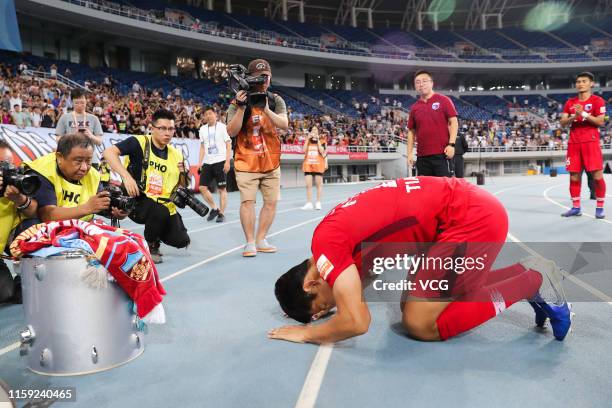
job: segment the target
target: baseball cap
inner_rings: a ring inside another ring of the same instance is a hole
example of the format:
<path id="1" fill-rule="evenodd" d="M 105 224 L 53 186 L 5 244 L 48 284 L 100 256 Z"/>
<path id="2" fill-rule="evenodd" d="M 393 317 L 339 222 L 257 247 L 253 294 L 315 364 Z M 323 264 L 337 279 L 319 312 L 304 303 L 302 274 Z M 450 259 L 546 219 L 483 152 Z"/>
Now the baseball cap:
<path id="1" fill-rule="evenodd" d="M 261 73 L 266 72 L 270 74 L 271 74 L 271 69 L 270 65 L 266 60 L 262 59 L 256 59 L 251 61 L 248 65 L 248 72 L 252 75 L 257 73 Z"/>

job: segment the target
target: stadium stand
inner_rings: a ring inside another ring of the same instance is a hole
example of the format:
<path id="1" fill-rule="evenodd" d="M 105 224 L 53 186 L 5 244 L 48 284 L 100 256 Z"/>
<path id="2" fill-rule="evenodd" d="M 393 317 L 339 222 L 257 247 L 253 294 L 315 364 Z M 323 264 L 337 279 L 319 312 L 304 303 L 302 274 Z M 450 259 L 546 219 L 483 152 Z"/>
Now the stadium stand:
<path id="1" fill-rule="evenodd" d="M 551 33 L 526 30 L 514 27 L 484 31 L 478 30 L 440 31 L 426 30 L 410 33 L 392 29 L 379 29 L 373 30 L 343 26 L 327 26 L 290 22 L 278 22 L 251 15 L 230 14 L 177 4 L 170 7 L 159 0 L 137 0 L 126 2 L 97 0 L 86 4 L 101 10 L 142 20 L 203 33 L 281 46 L 363 56 L 381 55 L 387 58 L 441 61 L 454 61 L 458 59 L 468 61 L 519 63 L 564 62 L 582 62 L 612 58 L 612 36 L 609 32 L 612 22 L 610 18 L 587 23 L 572 23 Z M 171 16 L 172 10 L 179 10 L 189 18 Z M 465 53 L 466 42 L 475 45 L 476 49 Z M 62 0 L 73 3 L 77 0 Z"/>

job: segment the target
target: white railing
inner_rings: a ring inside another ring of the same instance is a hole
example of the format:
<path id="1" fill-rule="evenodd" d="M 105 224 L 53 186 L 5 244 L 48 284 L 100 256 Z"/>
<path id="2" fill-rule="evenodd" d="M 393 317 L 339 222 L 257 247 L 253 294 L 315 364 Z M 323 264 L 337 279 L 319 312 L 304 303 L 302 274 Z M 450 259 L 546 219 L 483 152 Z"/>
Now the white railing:
<path id="1" fill-rule="evenodd" d="M 333 145 L 328 147 L 328 153 L 333 156 L 351 153 L 397 153 L 397 147 L 387 147 L 379 146 L 381 147 L 367 146 L 343 146 Z M 303 145 L 299 145 L 285 144 L 283 143 L 281 147 L 283 154 L 298 154 L 303 155 Z"/>
<path id="2" fill-rule="evenodd" d="M 469 147 L 468 152 L 476 153 L 480 152 L 485 153 L 493 153 L 516 152 L 545 152 L 564 151 L 568 149 L 566 147 L 558 146 L 553 147 L 545 146 L 484 146 L 480 147 Z M 612 144 L 608 143 L 601 146 L 603 150 L 608 150 L 612 149 Z"/>
<path id="3" fill-rule="evenodd" d="M 60 0 L 65 2 L 100 11 L 137 20 L 166 26 L 182 30 L 267 45 L 278 45 L 288 48 L 344 55 L 411 61 L 417 60 L 424 61 L 452 62 L 461 61 L 461 56 L 456 56 L 457 50 L 449 51 L 449 55 L 440 55 L 440 51 L 436 49 L 418 49 L 419 57 L 399 49 L 394 53 L 380 53 L 369 47 L 362 50 L 355 50 L 362 47 L 362 43 L 349 43 L 331 47 L 325 47 L 314 39 L 305 39 L 301 37 L 293 37 L 277 34 L 272 38 L 254 30 L 245 30 L 226 26 L 222 30 L 213 28 L 211 24 L 200 23 L 198 28 L 161 18 L 147 14 L 142 10 L 113 4 L 112 6 L 93 0 Z M 469 58 L 463 62 L 510 63 L 541 63 L 543 60 L 523 59 L 504 60 L 500 59 L 479 59 Z M 590 56 L 586 54 L 582 58 L 555 59 L 555 62 L 571 62 L 593 60 Z M 518 55 L 533 56 L 533 54 L 528 54 L 507 50 L 502 50 L 502 55 Z M 287 44 L 277 44 L 277 38 L 285 40 Z M 557 50 L 550 50 L 553 55 Z M 492 49 L 487 51 L 496 52 Z"/>
<path id="4" fill-rule="evenodd" d="M 62 82 L 66 85 L 73 88 L 77 87 L 87 91 L 89 91 L 87 88 L 77 82 L 66 77 L 58 73 L 53 75 L 49 72 L 26 69 L 24 71 L 24 75 L 36 77 L 46 79 L 53 79 Z"/>

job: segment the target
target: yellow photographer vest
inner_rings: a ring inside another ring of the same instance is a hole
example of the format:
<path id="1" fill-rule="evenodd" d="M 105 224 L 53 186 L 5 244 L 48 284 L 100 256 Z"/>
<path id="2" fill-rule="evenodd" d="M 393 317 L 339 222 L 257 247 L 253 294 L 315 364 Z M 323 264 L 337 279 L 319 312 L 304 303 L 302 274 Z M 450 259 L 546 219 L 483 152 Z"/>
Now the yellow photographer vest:
<path id="1" fill-rule="evenodd" d="M 105 183 L 109 183 L 111 178 L 111 173 L 110 166 L 106 163 L 102 163 L 104 164 L 100 164 L 99 172 L 100 176 L 100 181 Z"/>
<path id="2" fill-rule="evenodd" d="M 139 141 L 144 157 L 147 137 L 149 140 L 149 159 L 146 171 L 146 185 L 144 186 L 146 196 L 164 205 L 169 209 L 170 215 L 174 215 L 177 211 L 174 203 L 166 201 L 162 199 L 169 199 L 175 187 L 179 181 L 180 172 L 178 168 L 179 163 L 183 161 L 183 157 L 182 153 L 171 145 L 167 146 L 168 152 L 167 159 L 165 160 L 155 155 L 152 149 L 152 141 L 150 136 L 139 135 L 134 137 Z M 126 168 L 129 164 L 129 156 L 125 162 Z"/>
<path id="3" fill-rule="evenodd" d="M 5 197 L 1 197 L 0 200 L 0 253 L 3 253 L 12 230 L 17 227 L 21 219 L 19 215 L 13 202 Z"/>
<path id="4" fill-rule="evenodd" d="M 58 207 L 74 208 L 81 204 L 86 203 L 91 197 L 96 195 L 99 187 L 100 180 L 100 176 L 97 170 L 92 167 L 86 175 L 80 180 L 80 184 L 75 184 L 70 182 L 59 175 L 57 170 L 56 153 L 52 152 L 33 161 L 25 163 L 28 167 L 42 175 L 54 186 Z M 81 220 L 90 221 L 95 216 L 93 214 L 81 217 Z"/>

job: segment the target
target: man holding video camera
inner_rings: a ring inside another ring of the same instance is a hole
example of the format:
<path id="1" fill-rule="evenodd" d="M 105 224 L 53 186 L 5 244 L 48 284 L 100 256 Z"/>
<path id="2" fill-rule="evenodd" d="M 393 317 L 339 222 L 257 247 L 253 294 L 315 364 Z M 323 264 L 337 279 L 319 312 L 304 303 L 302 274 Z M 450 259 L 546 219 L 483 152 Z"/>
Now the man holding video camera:
<path id="1" fill-rule="evenodd" d="M 268 91 L 272 75 L 269 63 L 261 58 L 249 62 L 247 74 L 235 66 L 230 67 L 230 86 L 236 95 L 227 112 L 227 130 L 230 136 L 235 139 L 235 157 L 234 164 L 237 184 L 241 195 L 240 217 L 246 240 L 242 256 L 253 257 L 259 252 L 272 253 L 277 251 L 276 247 L 267 242 L 266 235 L 275 217 L 276 205 L 280 191 L 280 168 L 281 142 L 276 128 L 288 129 L 288 119 L 284 100 L 279 96 Z M 261 190 L 264 202 L 259 218 L 259 226 L 255 235 L 255 203 L 257 190 Z"/>
<path id="2" fill-rule="evenodd" d="M 161 242 L 176 248 L 183 248 L 189 245 L 190 239 L 181 217 L 177 210 L 177 201 L 180 208 L 187 204 L 203 217 L 209 210 L 202 204 L 186 189 L 187 183 L 186 171 L 182 153 L 170 144 L 175 131 L 175 118 L 172 112 L 161 109 L 153 114 L 150 126 L 151 136 L 138 135 L 130 137 L 104 150 L 103 156 L 112 169 L 121 176 L 127 193 L 138 200 L 130 216 L 134 222 L 145 225 L 144 236 L 148 243 L 152 259 L 156 263 L 164 262 L 159 247 Z M 129 160 L 127 167 L 123 167 L 119 156 L 128 156 Z M 193 208 L 199 205 L 203 208 Z"/>
<path id="3" fill-rule="evenodd" d="M 37 202 L 22 191 L 24 177 L 13 165 L 13 154 L 7 142 L 0 140 L 0 252 L 4 252 L 12 234 L 20 222 L 24 219 L 34 217 L 37 210 Z M 21 303 L 21 283 L 19 275 L 14 278 L 4 260 L 0 258 L 0 303 Z M 26 179 L 26 190 L 34 185 L 28 185 Z"/>
<path id="4" fill-rule="evenodd" d="M 100 214 L 121 220 L 127 216 L 128 209 L 121 205 L 111 198 L 111 192 L 102 189 L 99 172 L 92 165 L 94 150 L 93 140 L 85 134 L 79 132 L 66 135 L 59 140 L 56 152 L 52 152 L 33 161 L 25 163 L 26 167 L 34 171 L 38 177 L 40 185 L 34 196 L 38 204 L 38 218 L 43 222 L 73 219 L 80 219 L 86 221 L 92 220 L 95 214 Z"/>

